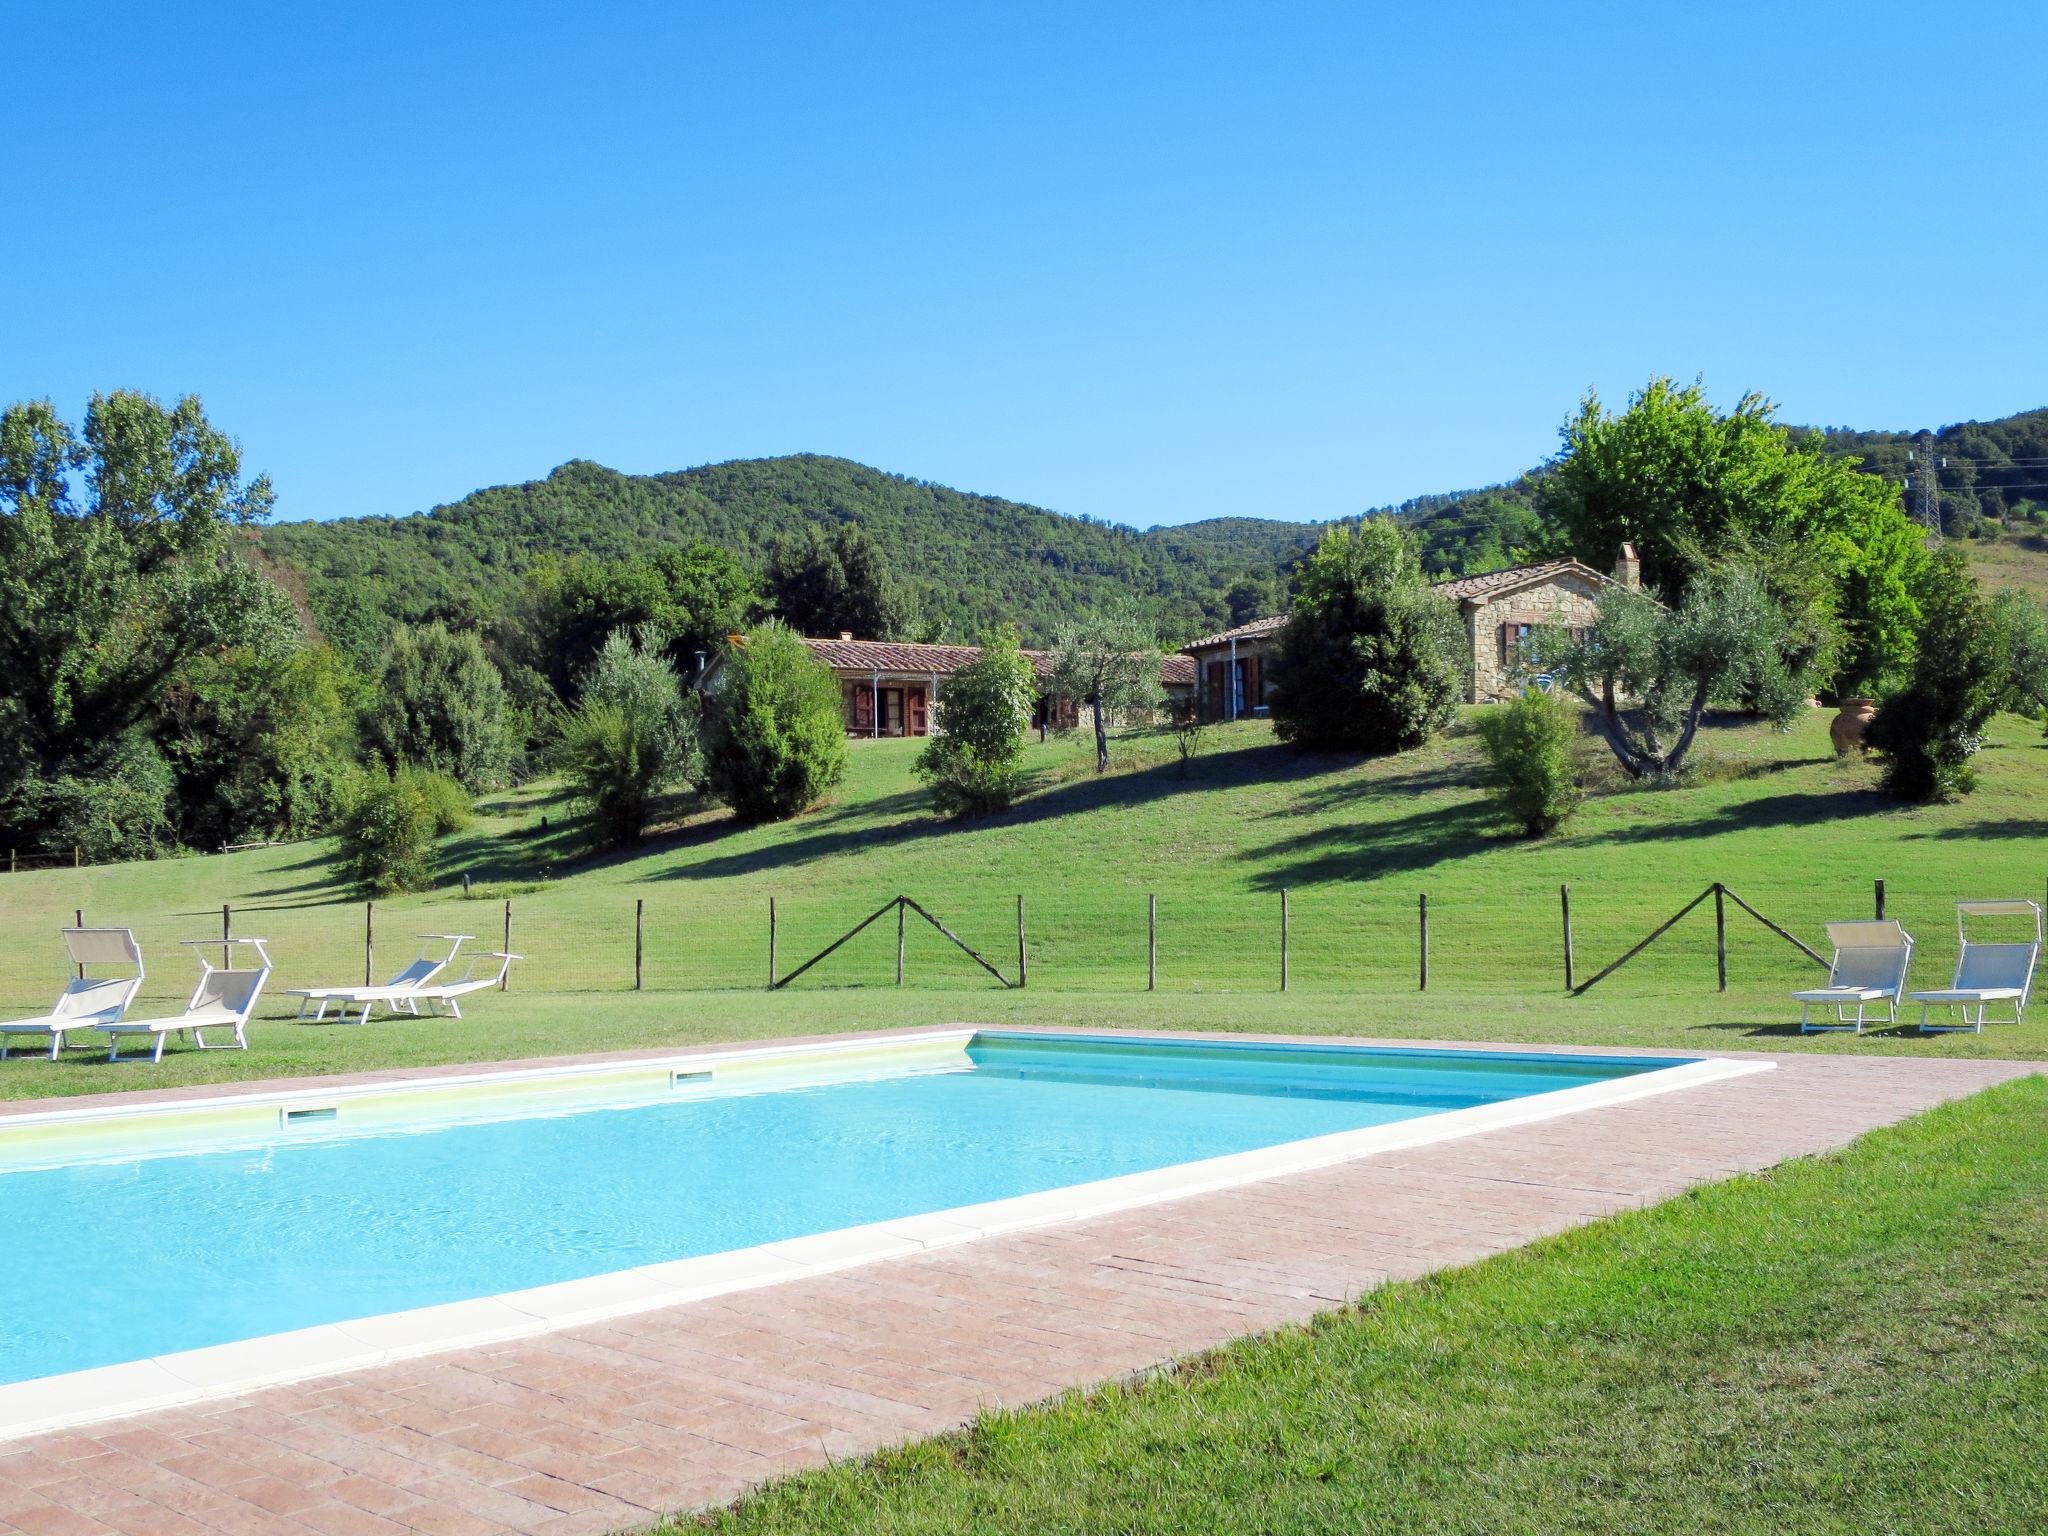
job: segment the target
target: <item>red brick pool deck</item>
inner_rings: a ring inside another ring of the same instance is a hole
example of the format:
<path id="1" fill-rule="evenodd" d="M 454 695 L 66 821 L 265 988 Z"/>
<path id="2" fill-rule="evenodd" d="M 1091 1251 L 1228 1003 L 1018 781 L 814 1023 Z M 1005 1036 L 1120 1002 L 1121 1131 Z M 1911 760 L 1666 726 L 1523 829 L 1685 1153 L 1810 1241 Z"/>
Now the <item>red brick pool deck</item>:
<path id="1" fill-rule="evenodd" d="M 974 1242 L 619 1319 L 0 1444 L 0 1536 L 253 1536 L 276 1533 L 569 1536 L 635 1525 L 730 1499 L 764 1479 L 958 1426 L 985 1406 L 1025 1404 L 1325 1311 L 1380 1283 L 1470 1261 L 1705 1182 L 1827 1149 L 1949 1099 L 2043 1069 L 2031 1063 L 1870 1055 L 1771 1055 L 1777 1070 L 1072 1223 Z M 272 1089 L 255 1083 L 117 1096 L 129 1103 Z M 79 1100 L 6 1105 L 1 1114 L 80 1104 Z M 416 1072 L 321 1079 L 330 1084 L 432 1074 Z"/>

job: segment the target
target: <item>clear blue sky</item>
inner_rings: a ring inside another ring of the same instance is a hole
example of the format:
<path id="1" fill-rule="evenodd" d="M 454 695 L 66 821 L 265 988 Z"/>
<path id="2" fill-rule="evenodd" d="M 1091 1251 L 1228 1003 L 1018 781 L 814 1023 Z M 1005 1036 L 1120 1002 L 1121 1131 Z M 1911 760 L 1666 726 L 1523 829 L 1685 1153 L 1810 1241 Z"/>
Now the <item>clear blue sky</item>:
<path id="1" fill-rule="evenodd" d="M 1652 374 L 1703 375 L 1717 399 L 1760 388 L 1794 421 L 1910 428 L 2048 404 L 2048 200 L 2041 195 L 2048 7 L 2027 3 L 1883 4 L 1031 4 L 260 4 L 14 6 L 0 42 L 0 110 L 13 212 L 0 253 L 0 400 L 49 395 L 74 415 L 94 387 L 196 393 L 278 487 L 283 516 L 404 513 L 587 457 L 633 472 L 796 451 L 829 452 L 948 484 L 1141 525 L 1223 514 L 1316 518 L 1507 477 L 1541 459 L 1583 388 L 1617 400 Z"/>

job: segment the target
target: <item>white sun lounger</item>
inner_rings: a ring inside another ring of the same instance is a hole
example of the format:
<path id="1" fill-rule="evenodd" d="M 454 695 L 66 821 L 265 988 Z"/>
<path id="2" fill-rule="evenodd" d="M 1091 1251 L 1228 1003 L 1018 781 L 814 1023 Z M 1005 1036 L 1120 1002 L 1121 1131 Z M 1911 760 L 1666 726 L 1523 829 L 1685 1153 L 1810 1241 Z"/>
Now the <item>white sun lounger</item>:
<path id="1" fill-rule="evenodd" d="M 2013 1009 L 2011 1022 L 2019 1022 L 2030 996 L 2032 979 L 2043 945 L 2041 907 L 2030 899 L 1957 902 L 1958 935 L 1961 950 L 1950 988 L 1911 993 L 1911 1000 L 1921 1003 L 1920 1031 L 1924 1033 L 1964 1031 L 1982 1033 L 1989 1004 L 2010 1003 Z M 1970 917 L 2016 917 L 2030 920 L 2033 931 L 2031 941 L 1975 942 L 1969 936 Z M 1955 1007 L 1962 1021 L 1954 1024 L 1929 1024 L 1928 1009 L 1937 1006 Z"/>
<path id="2" fill-rule="evenodd" d="M 508 972 L 511 962 L 524 957 L 506 952 L 490 952 L 472 958 L 464 975 L 453 983 L 386 989 L 374 988 L 356 989 L 357 997 L 351 1000 L 363 1003 L 363 1012 L 354 1022 L 367 1023 L 371 1006 L 379 1001 L 390 1004 L 407 1003 L 410 1012 L 418 1014 L 418 1003 L 426 1002 L 429 1016 L 438 1016 L 443 1003 L 454 1018 L 462 1018 L 457 998 L 499 986 Z M 479 961 L 497 958 L 502 964 L 489 975 L 478 975 Z M 345 1004 L 340 1022 L 349 1022 Z"/>
<path id="3" fill-rule="evenodd" d="M 0 1059 L 4 1059 L 15 1035 L 48 1035 L 50 1060 L 57 1060 L 69 1034 L 119 1020 L 138 992 L 145 976 L 140 948 L 130 929 L 73 927 L 61 930 L 69 960 L 66 988 L 45 1016 L 0 1022 Z M 132 968 L 132 974 L 94 978 L 84 973 L 93 966 L 118 966 Z"/>
<path id="4" fill-rule="evenodd" d="M 209 1049 L 203 1033 L 207 1028 L 232 1031 L 235 1048 L 247 1050 L 246 1027 L 273 967 L 261 938 L 184 941 L 197 950 L 202 974 L 182 1014 L 152 1019 L 95 1024 L 92 1029 L 108 1038 L 108 1061 L 120 1061 L 118 1053 L 123 1036 L 136 1036 L 154 1040 L 150 1060 L 160 1062 L 168 1035 L 189 1035 L 198 1049 Z M 208 952 L 217 946 L 251 945 L 259 964 L 250 969 L 218 969 L 213 966 Z"/>
<path id="5" fill-rule="evenodd" d="M 1886 1005 L 1886 1023 L 1896 1022 L 1899 1004 L 1905 988 L 1914 941 L 1896 920 L 1829 923 L 1826 927 L 1834 952 L 1827 986 L 1792 993 L 1792 999 L 1801 1003 L 1800 1033 L 1841 1030 L 1860 1033 L 1865 1024 L 1878 1022 L 1865 1013 L 1879 1003 Z M 1836 1023 L 1813 1022 L 1809 1014 L 1815 1005 L 1833 1008 Z"/>
<path id="6" fill-rule="evenodd" d="M 316 1022 L 322 1020 L 330 1003 L 340 1004 L 342 1021 L 346 1023 L 349 1006 L 362 1002 L 366 1021 L 371 1005 L 384 1002 L 394 1013 L 403 1005 L 408 1012 L 418 1013 L 413 994 L 447 967 L 463 943 L 474 936 L 467 934 L 420 934 L 421 955 L 382 985 L 287 989 L 287 995 L 301 998 L 297 1018 L 306 1019 L 308 1007 L 318 1004 L 311 1018 Z M 438 945 L 446 943 L 446 952 L 437 954 Z"/>

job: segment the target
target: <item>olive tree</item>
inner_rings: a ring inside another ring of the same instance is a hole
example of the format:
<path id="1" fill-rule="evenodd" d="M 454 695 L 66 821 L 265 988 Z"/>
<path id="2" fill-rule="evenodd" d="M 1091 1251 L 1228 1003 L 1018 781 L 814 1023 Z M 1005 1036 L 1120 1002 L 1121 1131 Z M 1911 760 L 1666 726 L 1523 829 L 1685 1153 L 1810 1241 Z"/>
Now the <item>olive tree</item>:
<path id="1" fill-rule="evenodd" d="M 1091 707 L 1098 772 L 1106 771 L 1109 761 L 1106 722 L 1111 715 L 1154 710 L 1162 700 L 1161 655 L 1156 632 L 1133 600 L 1119 599 L 1089 618 L 1064 625 L 1057 633 L 1052 651 L 1052 687 L 1060 695 Z"/>
<path id="2" fill-rule="evenodd" d="M 1637 779 L 1668 776 L 1680 770 L 1710 703 L 1742 703 L 1780 727 L 1787 726 L 1812 690 L 1816 677 L 1786 661 L 1788 635 L 1784 612 L 1758 572 L 1743 565 L 1723 565 L 1695 575 L 1679 605 L 1669 609 L 1642 593 L 1616 587 L 1601 595 L 1595 623 L 1578 643 L 1564 644 L 1551 670 L 1588 705 L 1593 722 L 1626 774 Z M 1554 655 L 1560 637 L 1545 636 L 1537 643 Z"/>

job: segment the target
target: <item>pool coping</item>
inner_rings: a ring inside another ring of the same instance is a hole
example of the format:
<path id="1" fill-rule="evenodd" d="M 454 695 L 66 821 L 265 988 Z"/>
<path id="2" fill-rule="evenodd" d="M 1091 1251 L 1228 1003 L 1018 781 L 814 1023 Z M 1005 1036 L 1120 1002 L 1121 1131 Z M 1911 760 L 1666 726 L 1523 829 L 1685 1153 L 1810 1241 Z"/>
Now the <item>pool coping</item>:
<path id="1" fill-rule="evenodd" d="M 242 1108 L 309 1099 L 659 1068 L 668 1064 L 809 1057 L 901 1044 L 934 1044 L 983 1032 L 1246 1044 L 1307 1044 L 1388 1052 L 1459 1051 L 1676 1061 L 1636 1076 L 1546 1092 L 930 1213 L 854 1226 L 714 1254 L 634 1267 L 512 1292 L 267 1335 L 157 1357 L 0 1385 L 0 1442 L 461 1349 L 496 1344 L 1006 1234 L 1096 1217 L 1771 1071 L 1772 1060 L 1603 1048 L 1510 1047 L 1205 1032 L 1047 1029 L 942 1025 L 782 1043 L 716 1046 L 421 1076 L 401 1072 L 325 1088 L 283 1080 L 216 1095 L 163 1098 L 96 1109 L 74 1106 L 7 1116 L 9 1126 L 148 1117 L 229 1103 Z"/>

